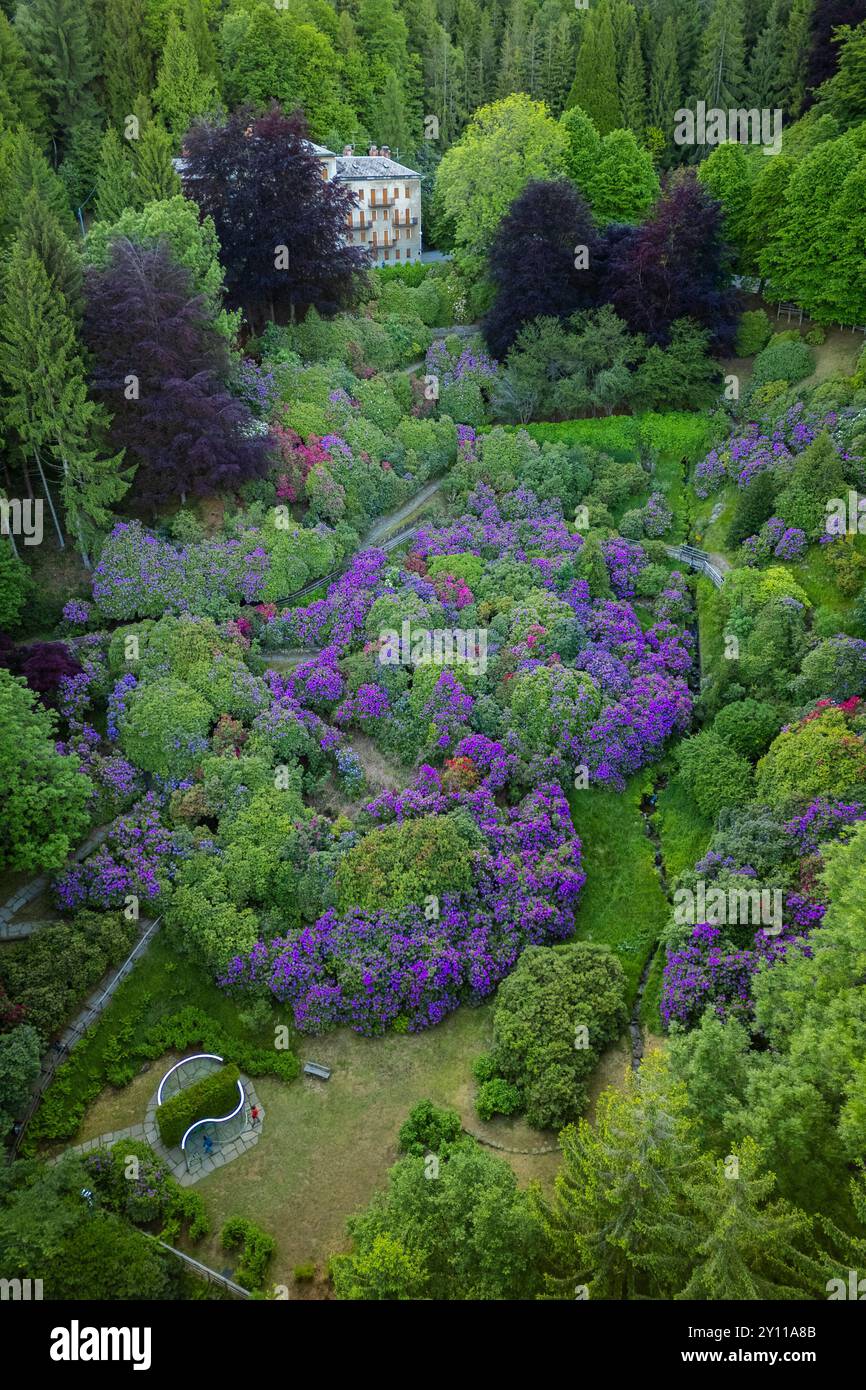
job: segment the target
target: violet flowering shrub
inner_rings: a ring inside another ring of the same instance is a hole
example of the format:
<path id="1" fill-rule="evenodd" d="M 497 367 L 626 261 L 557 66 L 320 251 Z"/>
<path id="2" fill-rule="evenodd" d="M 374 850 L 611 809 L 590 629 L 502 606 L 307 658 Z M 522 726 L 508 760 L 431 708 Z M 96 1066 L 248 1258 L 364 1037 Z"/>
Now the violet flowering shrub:
<path id="1" fill-rule="evenodd" d="M 803 932 L 787 926 L 782 935 L 770 935 L 763 929 L 756 931 L 752 948 L 730 949 L 723 945 L 721 929 L 713 924 L 701 923 L 693 927 L 688 945 L 668 953 L 663 976 L 661 1015 L 666 1027 L 675 1022 L 691 1028 L 698 1023 L 707 1007 L 723 1020 L 733 1017 L 748 1024 L 753 1015 L 752 981 L 760 967 L 773 965 L 786 957 L 793 943 L 802 944 Z"/>
<path id="2" fill-rule="evenodd" d="M 161 803 L 158 795 L 150 791 L 131 811 L 114 822 L 105 842 L 85 860 L 66 869 L 54 880 L 54 894 L 59 907 L 64 910 L 74 910 L 83 906 L 106 908 L 123 907 L 128 896 L 134 895 L 146 903 L 156 903 L 174 877 L 181 862 L 191 851 L 189 832 L 168 830 L 161 819 Z"/>
<path id="3" fill-rule="evenodd" d="M 800 559 L 808 548 L 808 539 L 805 531 L 796 527 L 788 527 L 781 517 L 771 517 L 756 535 L 747 537 L 742 543 L 739 556 L 746 565 L 760 566 L 768 564 L 774 559 L 792 561 Z"/>
<path id="4" fill-rule="evenodd" d="M 241 603 L 253 603 L 263 593 L 270 563 L 259 534 L 252 528 L 242 539 L 210 540 L 177 547 L 146 531 L 139 522 L 118 522 L 105 541 L 93 575 L 93 598 L 102 618 L 118 621 L 186 612 L 223 619 L 235 616 Z"/>
<path id="5" fill-rule="evenodd" d="M 427 374 L 437 376 L 441 387 L 447 387 L 469 380 L 480 384 L 493 382 L 498 375 L 499 365 L 483 349 L 472 345 L 462 346 L 459 350 L 450 348 L 445 339 L 435 339 L 427 350 L 425 368 Z"/>
<path id="6" fill-rule="evenodd" d="M 748 1025 L 753 1019 L 753 982 L 757 973 L 782 961 L 793 947 L 809 952 L 809 936 L 821 923 L 828 906 L 818 885 L 824 845 L 846 837 L 851 827 L 866 818 L 866 804 L 816 797 L 802 812 L 779 827 L 788 841 L 770 876 L 776 883 L 794 882 L 783 894 L 781 930 L 738 924 L 734 926 L 706 922 L 668 932 L 669 944 L 662 982 L 661 1015 L 666 1026 L 674 1022 L 693 1028 L 707 1008 L 723 1019 L 734 1016 Z M 756 869 L 711 849 L 695 867 L 695 876 L 683 875 L 681 883 L 693 883 L 700 879 L 730 887 L 738 874 L 757 884 Z M 755 823 L 768 814 L 764 808 L 752 808 Z"/>
<path id="7" fill-rule="evenodd" d="M 696 467 L 693 483 L 698 497 L 704 499 L 727 483 L 734 483 L 740 488 L 745 488 L 757 474 L 769 470 L 789 471 L 794 460 L 822 433 L 828 431 L 834 438 L 839 434 L 840 418 L 838 412 L 832 411 L 820 416 L 808 411 L 803 403 L 799 401 L 774 422 L 752 421 L 722 444 L 712 449 Z M 847 460 L 852 456 L 842 447 L 840 438 L 840 456 Z"/>
<path id="8" fill-rule="evenodd" d="M 574 930 L 574 910 L 586 877 L 581 867 L 581 849 L 563 793 L 555 784 L 542 785 L 506 812 L 497 805 L 492 791 L 503 769 L 496 747 L 470 738 L 462 746 L 477 753 L 485 775 L 474 791 L 446 790 L 440 773 L 431 766 L 422 766 L 413 785 L 402 792 L 386 791 L 365 806 L 376 826 L 462 810 L 471 817 L 484 845 L 474 853 L 475 869 L 471 890 L 412 905 L 399 911 L 354 909 L 342 914 L 331 908 L 309 926 L 285 938 L 259 942 L 247 955 L 234 958 L 220 983 L 231 991 L 265 987 L 292 1007 L 297 1028 L 311 1034 L 342 1024 L 371 1037 L 391 1029 L 417 1031 L 436 1024 L 465 1001 L 486 998 L 513 967 L 525 947 L 567 939 Z"/>
<path id="9" fill-rule="evenodd" d="M 603 542 L 602 549 L 614 594 L 619 598 L 633 597 L 638 577 L 648 561 L 645 551 L 639 544 L 620 537 L 614 537 Z"/>

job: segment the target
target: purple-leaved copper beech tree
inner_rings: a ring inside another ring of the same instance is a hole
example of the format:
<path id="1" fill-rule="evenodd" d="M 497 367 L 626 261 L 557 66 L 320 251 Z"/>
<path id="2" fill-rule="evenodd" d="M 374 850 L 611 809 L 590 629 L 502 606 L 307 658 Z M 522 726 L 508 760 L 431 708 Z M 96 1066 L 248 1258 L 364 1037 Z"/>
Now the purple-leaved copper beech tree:
<path id="1" fill-rule="evenodd" d="M 346 223 L 356 204 L 351 190 L 323 177 L 321 162 L 307 137 L 306 121 L 300 111 L 287 116 L 276 104 L 261 116 L 246 108 L 234 112 L 223 123 L 197 122 L 187 134 L 183 147 L 183 189 L 198 204 L 202 217 L 212 216 L 222 250 L 228 298 L 233 307 L 242 307 L 251 325 L 260 330 L 268 320 L 286 321 L 301 317 L 311 305 L 325 315 L 351 306 L 360 288 L 368 261 L 366 249 L 346 244 Z"/>

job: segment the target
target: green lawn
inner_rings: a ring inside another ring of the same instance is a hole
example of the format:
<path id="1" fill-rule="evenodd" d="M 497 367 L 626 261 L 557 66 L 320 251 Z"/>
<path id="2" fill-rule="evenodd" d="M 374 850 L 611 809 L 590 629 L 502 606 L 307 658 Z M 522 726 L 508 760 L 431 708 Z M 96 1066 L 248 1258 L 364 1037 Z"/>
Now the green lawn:
<path id="1" fill-rule="evenodd" d="M 593 788 L 572 791 L 569 798 L 574 823 L 583 844 L 583 865 L 588 877 L 577 913 L 577 939 L 607 943 L 620 960 L 627 978 L 629 1007 L 634 1003 L 642 970 L 653 951 L 669 911 L 654 865 L 653 847 L 646 834 L 639 806 L 647 781 L 646 773 L 637 775 L 623 792 Z"/>
<path id="2" fill-rule="evenodd" d="M 189 1006 L 204 1011 L 222 1033 L 244 1045 L 270 1049 L 274 1046 L 274 1024 L 289 1024 L 290 1010 L 274 1002 L 266 1022 L 247 1027 L 241 1017 L 243 1007 L 216 986 L 211 978 L 189 957 L 176 955 L 164 935 L 158 933 L 94 1026 L 70 1054 L 69 1060 L 59 1072 L 70 1099 L 89 1102 L 108 1081 L 112 1067 L 129 1057 L 136 1041 L 153 1025 Z M 49 1142 L 61 1137 L 65 1143 L 77 1141 L 56 1128 L 52 1110 L 52 1085 L 49 1089 L 27 1135 Z M 138 1120 L 126 1119 L 105 1129 L 123 1127 Z"/>
<path id="3" fill-rule="evenodd" d="M 706 852 L 713 830 L 713 823 L 703 816 L 677 776 L 672 776 L 665 788 L 659 793 L 656 805 L 655 822 L 661 844 L 663 861 L 668 884 L 672 887 L 677 877 L 684 871 L 691 868 Z"/>

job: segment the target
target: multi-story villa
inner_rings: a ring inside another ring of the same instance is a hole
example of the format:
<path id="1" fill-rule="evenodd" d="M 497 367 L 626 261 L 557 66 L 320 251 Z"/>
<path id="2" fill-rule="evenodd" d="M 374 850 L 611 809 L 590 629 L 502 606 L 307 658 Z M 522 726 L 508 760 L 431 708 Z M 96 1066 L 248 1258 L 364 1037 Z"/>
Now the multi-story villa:
<path id="1" fill-rule="evenodd" d="M 367 155 L 356 155 L 352 146 L 345 145 L 341 156 L 316 144 L 313 148 L 322 161 L 324 177 L 347 184 L 355 194 L 357 206 L 349 220 L 349 235 L 352 243 L 366 248 L 373 263 L 378 266 L 400 262 L 417 261 L 421 253 L 421 175 L 391 158 L 389 146 L 371 146 Z"/>
<path id="2" fill-rule="evenodd" d="M 347 219 L 347 238 L 353 245 L 365 246 L 375 266 L 418 261 L 421 254 L 421 182 L 419 173 L 392 159 L 389 147 L 371 146 L 367 155 L 358 156 L 351 145 L 345 145 L 340 156 L 325 147 L 310 142 L 310 147 L 320 159 L 323 178 L 347 184 L 355 194 L 356 206 Z M 172 160 L 175 168 L 182 176 L 184 169 L 183 157 Z"/>

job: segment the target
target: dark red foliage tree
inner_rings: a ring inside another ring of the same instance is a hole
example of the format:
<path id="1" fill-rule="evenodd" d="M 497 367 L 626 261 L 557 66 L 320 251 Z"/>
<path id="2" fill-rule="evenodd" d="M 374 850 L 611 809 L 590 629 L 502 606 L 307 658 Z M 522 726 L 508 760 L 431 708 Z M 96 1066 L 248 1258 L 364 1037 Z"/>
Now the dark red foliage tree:
<path id="1" fill-rule="evenodd" d="M 166 243 L 143 248 L 122 237 L 112 245 L 108 266 L 89 270 L 86 279 L 85 339 L 92 355 L 91 383 L 94 393 L 112 414 L 111 446 L 126 449 L 125 463 L 137 465 L 135 490 L 138 497 L 153 506 L 188 494 L 206 496 L 233 489 L 267 471 L 267 442 L 258 433 L 248 407 L 228 391 L 229 358 L 224 340 L 215 329 L 205 299 L 195 293 L 189 271 L 175 261 Z"/>
<path id="2" fill-rule="evenodd" d="M 811 44 L 806 88 L 815 89 L 836 73 L 838 67 L 839 45 L 832 42 L 832 33 L 836 27 L 846 25 L 855 28 L 866 19 L 866 0 L 816 0 L 811 27 Z M 810 106 L 814 100 L 814 90 L 807 91 L 806 106 Z"/>
<path id="3" fill-rule="evenodd" d="M 677 174 L 653 209 L 650 219 L 616 241 L 609 252 L 607 296 L 633 333 L 644 333 L 649 343 L 668 344 L 672 322 L 689 317 L 711 332 L 711 346 L 720 351 L 732 350 L 739 312 L 737 297 L 731 286 L 732 253 L 722 234 L 721 206 L 696 179 L 692 170 Z"/>
<path id="4" fill-rule="evenodd" d="M 4 634 L 0 634 L 0 664 L 17 676 L 23 676 L 31 690 L 35 692 L 45 704 L 51 704 L 62 678 L 80 674 L 83 668 L 64 642 L 35 642 L 19 647 Z"/>
<path id="5" fill-rule="evenodd" d="M 234 307 L 242 307 L 256 328 L 271 317 L 283 321 L 302 316 L 310 306 L 327 315 L 353 304 L 369 261 L 366 250 L 346 243 L 347 224 L 356 205 L 354 194 L 346 186 L 323 178 L 322 166 L 308 140 L 305 120 L 299 111 L 287 117 L 276 104 L 262 116 L 247 109 L 236 111 L 223 123 L 197 122 L 187 135 L 184 146 L 183 190 L 214 220 L 221 247 L 228 297 Z"/>
<path id="6" fill-rule="evenodd" d="M 544 315 L 566 319 L 576 311 L 594 306 L 598 302 L 600 241 L 588 206 L 568 179 L 530 182 L 514 200 L 499 227 L 489 254 L 489 273 L 495 287 L 495 299 L 482 325 L 486 343 L 495 357 L 504 358 L 525 322 Z"/>
<path id="7" fill-rule="evenodd" d="M 23 1007 L 14 1003 L 9 997 L 1 982 L 0 985 L 0 1034 L 8 1032 L 25 1020 L 25 1011 Z"/>

